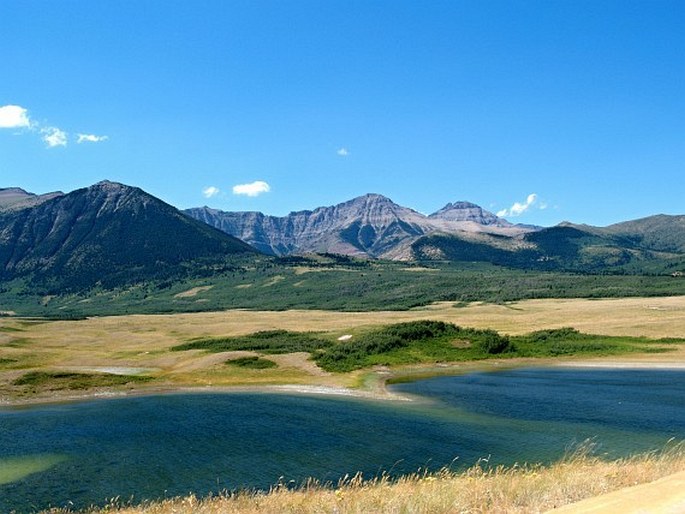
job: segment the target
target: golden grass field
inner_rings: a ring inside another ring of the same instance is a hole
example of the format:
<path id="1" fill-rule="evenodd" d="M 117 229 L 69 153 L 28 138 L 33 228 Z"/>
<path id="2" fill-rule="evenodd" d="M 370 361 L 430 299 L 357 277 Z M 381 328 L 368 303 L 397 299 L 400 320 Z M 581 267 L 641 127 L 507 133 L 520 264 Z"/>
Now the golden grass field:
<path id="1" fill-rule="evenodd" d="M 110 371 L 114 368 L 140 368 L 157 379 L 150 384 L 137 385 L 139 389 L 154 388 L 158 390 L 183 386 L 220 386 L 282 384 L 302 384 L 335 387 L 358 387 L 362 384 L 379 384 L 361 372 L 340 375 L 324 373 L 303 354 L 268 356 L 280 365 L 272 370 L 252 370 L 229 367 L 222 364 L 228 357 L 250 354 L 246 352 L 210 354 L 198 351 L 170 352 L 171 347 L 196 337 L 237 335 L 272 329 L 328 332 L 336 337 L 351 333 L 369 326 L 421 319 L 441 320 L 475 328 L 491 328 L 508 334 L 520 334 L 542 329 L 569 326 L 588 333 L 653 337 L 685 337 L 685 297 L 658 298 L 531 300 L 502 305 L 476 303 L 463 307 L 442 303 L 406 311 L 375 312 L 289 311 L 284 312 L 236 310 L 221 312 L 162 315 L 136 315 L 92 318 L 75 321 L 53 321 L 0 318 L 0 364 L 0 404 L 28 400 L 26 392 L 10 383 L 29 369 L 90 372 Z M 685 349 L 681 344 L 676 351 L 660 354 L 622 356 L 620 361 L 685 363 Z M 38 400 L 64 397 L 67 392 L 31 392 L 30 397 Z M 486 365 L 498 365 L 495 360 Z"/>

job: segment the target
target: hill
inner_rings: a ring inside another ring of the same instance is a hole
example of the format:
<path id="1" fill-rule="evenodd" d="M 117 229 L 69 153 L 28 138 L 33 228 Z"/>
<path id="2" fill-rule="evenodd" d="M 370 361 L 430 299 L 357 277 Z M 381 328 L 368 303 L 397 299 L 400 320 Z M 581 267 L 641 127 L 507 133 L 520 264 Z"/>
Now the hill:
<path id="1" fill-rule="evenodd" d="M 676 246 L 685 235 L 685 229 L 672 225 L 661 233 L 655 232 L 650 234 L 646 227 L 642 230 L 632 222 L 628 222 L 623 226 L 602 228 L 566 223 L 532 232 L 514 238 L 491 235 L 465 236 L 438 234 L 419 238 L 412 245 L 412 256 L 419 261 L 485 262 L 508 267 L 544 271 L 562 271 L 588 273 L 670 274 L 685 271 L 685 252 Z"/>
<path id="2" fill-rule="evenodd" d="M 77 290 L 98 285 L 110 287 L 135 281 L 197 273 L 203 266 L 225 262 L 227 257 L 255 253 L 250 246 L 202 223 L 191 219 L 173 207 L 135 187 L 104 181 L 93 186 L 38 201 L 30 194 L 14 190 L 14 208 L 0 212 L 0 279 L 4 281 L 25 278 L 49 291 Z M 20 202 L 24 208 L 16 208 Z"/>
<path id="3" fill-rule="evenodd" d="M 619 238 L 635 246 L 663 252 L 685 253 L 685 215 L 665 215 L 662 214 L 611 225 L 601 230 L 606 234 Z"/>

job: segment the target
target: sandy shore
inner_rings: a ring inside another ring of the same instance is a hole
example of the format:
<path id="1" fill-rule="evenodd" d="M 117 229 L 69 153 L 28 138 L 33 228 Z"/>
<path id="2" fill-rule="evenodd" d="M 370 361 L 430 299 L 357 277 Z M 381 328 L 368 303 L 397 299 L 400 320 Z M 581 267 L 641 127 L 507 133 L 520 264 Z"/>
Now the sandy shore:
<path id="1" fill-rule="evenodd" d="M 565 367 L 599 369 L 624 369 L 685 370 L 685 347 L 674 352 L 658 354 L 644 354 L 631 356 L 590 358 L 562 360 L 558 359 L 540 359 L 522 358 L 466 362 L 449 365 L 418 366 L 404 369 L 375 371 L 370 382 L 373 386 L 358 388 L 310 384 L 208 386 L 163 385 L 133 388 L 124 390 L 100 389 L 76 392 L 70 391 L 54 391 L 47 395 L 15 399 L 0 398 L 0 407 L 8 407 L 119 398 L 134 396 L 150 396 L 168 394 L 199 393 L 266 393 L 344 397 L 382 401 L 415 401 L 412 397 L 398 394 L 390 390 L 386 384 L 388 380 L 400 378 L 409 380 L 427 378 L 433 376 L 459 374 L 523 367 Z M 121 373 L 119 368 L 113 368 L 111 373 Z"/>

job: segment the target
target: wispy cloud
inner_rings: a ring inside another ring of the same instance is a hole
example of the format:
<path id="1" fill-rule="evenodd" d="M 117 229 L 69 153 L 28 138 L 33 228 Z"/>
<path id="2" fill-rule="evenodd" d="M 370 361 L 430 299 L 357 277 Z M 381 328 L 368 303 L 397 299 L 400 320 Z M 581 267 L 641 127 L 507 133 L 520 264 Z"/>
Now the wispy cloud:
<path id="1" fill-rule="evenodd" d="M 24 129 L 17 133 L 29 133 L 40 136 L 47 148 L 62 147 L 67 146 L 70 140 L 70 136 L 68 132 L 60 128 L 44 122 L 37 121 L 30 116 L 28 109 L 18 105 L 5 105 L 0 107 L 0 129 Z M 107 140 L 109 136 L 100 136 L 92 134 L 81 133 L 77 133 L 73 139 L 79 144 L 86 142 L 93 143 L 101 142 Z"/>
<path id="2" fill-rule="evenodd" d="M 220 193 L 220 189 L 214 186 L 210 186 L 203 189 L 202 193 L 205 197 L 206 198 L 211 198 L 216 196 Z"/>
<path id="3" fill-rule="evenodd" d="M 270 191 L 270 187 L 269 184 L 263 181 L 256 181 L 251 183 L 245 184 L 241 184 L 233 186 L 232 190 L 234 195 L 244 195 L 250 197 L 255 197 L 259 195 Z"/>
<path id="4" fill-rule="evenodd" d="M 67 146 L 68 140 L 67 133 L 60 129 L 56 127 L 45 127 L 40 130 L 42 135 L 42 139 L 46 144 L 48 148 L 51 148 L 59 146 Z"/>
<path id="5" fill-rule="evenodd" d="M 497 212 L 497 216 L 504 217 L 516 217 L 521 215 L 535 205 L 537 201 L 538 197 L 536 193 L 531 193 L 526 199 L 526 201 L 522 203 L 516 201 L 510 208 L 501 210 Z M 539 208 L 544 208 L 547 206 L 544 204 Z"/>
<path id="6" fill-rule="evenodd" d="M 344 147 L 341 148 L 336 151 L 337 155 L 342 157 L 346 157 L 349 155 L 349 151 Z"/>
<path id="7" fill-rule="evenodd" d="M 88 143 L 96 143 L 105 141 L 109 139 L 109 137 L 105 135 L 104 136 L 100 136 L 92 134 L 86 134 L 79 133 L 77 136 L 77 142 L 78 144 L 90 142 Z"/>
<path id="8" fill-rule="evenodd" d="M 0 128 L 29 128 L 31 124 L 27 109 L 16 105 L 6 105 L 4 106 L 0 106 Z"/>

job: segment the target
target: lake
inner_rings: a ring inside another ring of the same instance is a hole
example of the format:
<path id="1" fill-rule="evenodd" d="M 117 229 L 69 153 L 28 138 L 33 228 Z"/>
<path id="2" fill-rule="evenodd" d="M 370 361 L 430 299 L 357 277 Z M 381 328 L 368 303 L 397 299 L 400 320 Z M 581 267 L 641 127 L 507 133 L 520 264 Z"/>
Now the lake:
<path id="1" fill-rule="evenodd" d="M 244 487 L 266 488 L 280 481 L 296 485 L 309 476 L 335 483 L 340 477 L 362 471 L 367 478 L 386 472 L 395 475 L 450 465 L 454 470 L 470 466 L 483 457 L 491 464 L 522 462 L 552 462 L 574 445 L 592 437 L 600 453 L 613 457 L 663 447 L 670 438 L 685 439 L 685 372 L 665 370 L 616 370 L 561 368 L 539 369 L 529 368 L 434 378 L 392 386 L 395 391 L 422 398 L 416 402 L 386 402 L 330 397 L 257 393 L 176 394 L 0 409 L 0 511 L 29 512 L 51 506 L 102 504 L 114 497 L 133 501 L 195 493 L 201 495 Z"/>

